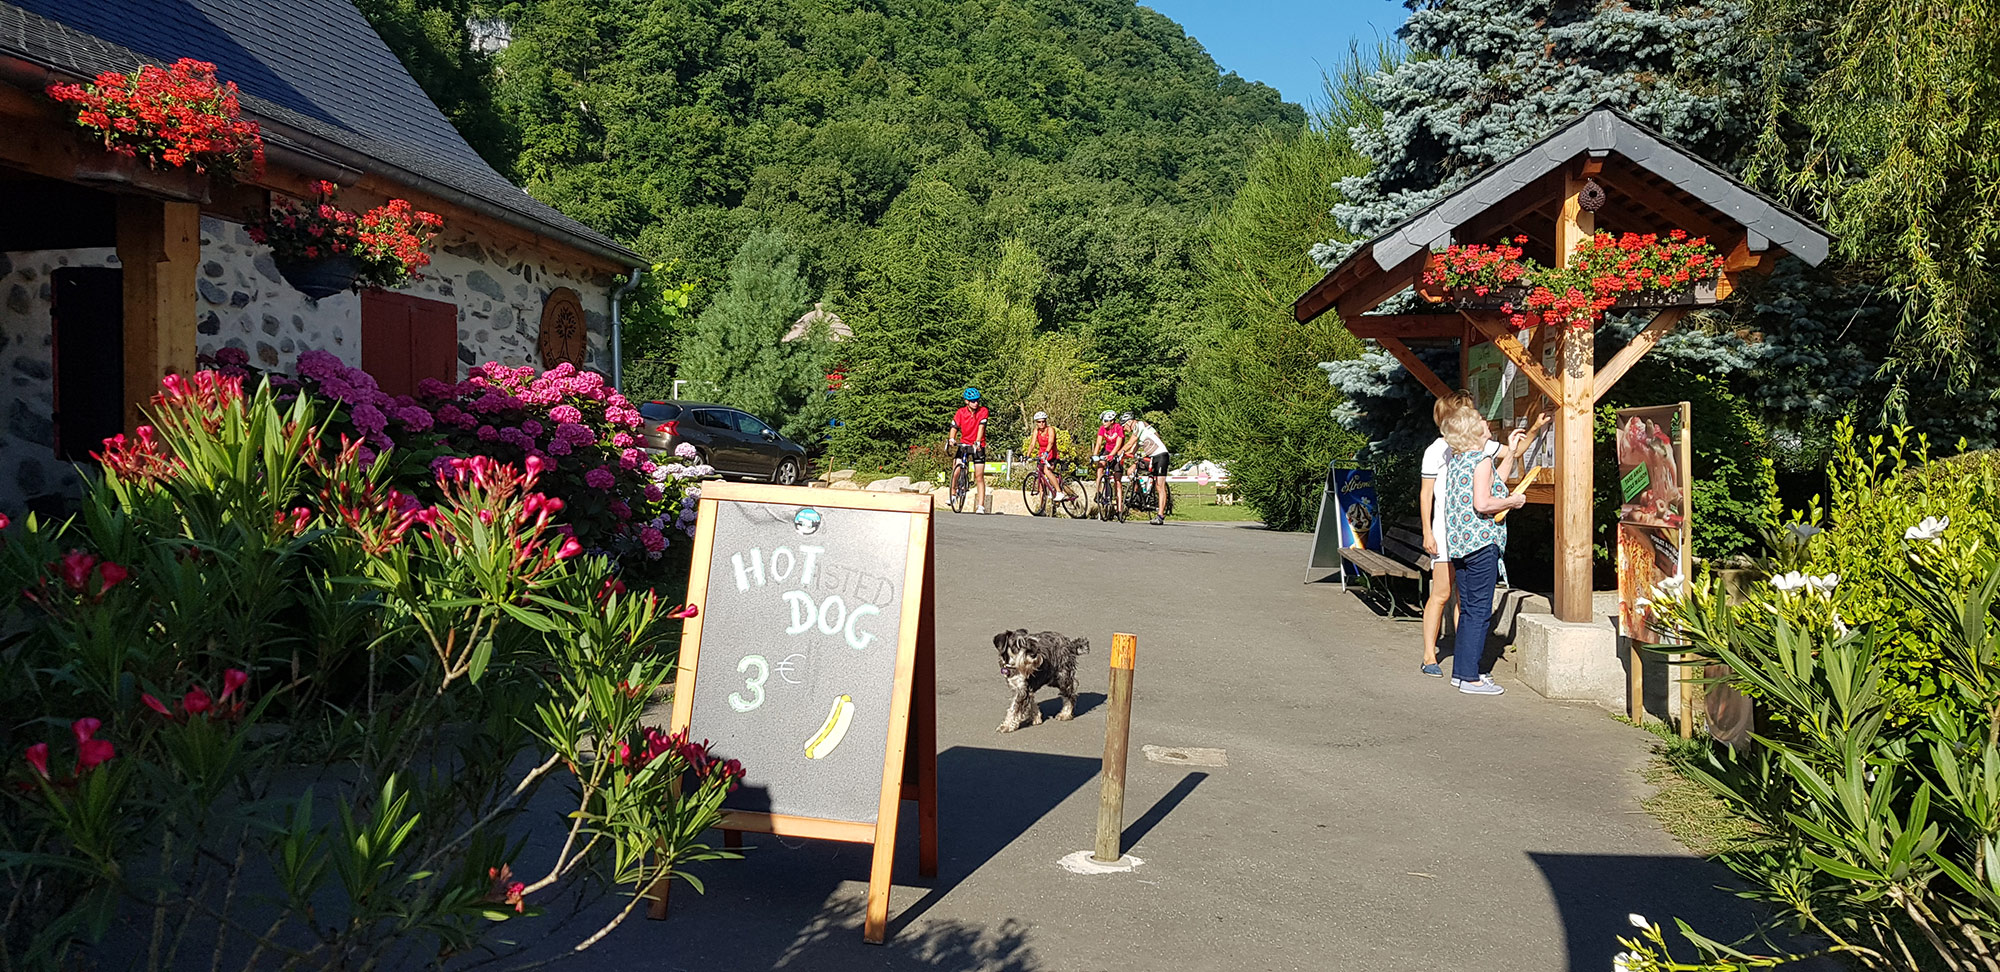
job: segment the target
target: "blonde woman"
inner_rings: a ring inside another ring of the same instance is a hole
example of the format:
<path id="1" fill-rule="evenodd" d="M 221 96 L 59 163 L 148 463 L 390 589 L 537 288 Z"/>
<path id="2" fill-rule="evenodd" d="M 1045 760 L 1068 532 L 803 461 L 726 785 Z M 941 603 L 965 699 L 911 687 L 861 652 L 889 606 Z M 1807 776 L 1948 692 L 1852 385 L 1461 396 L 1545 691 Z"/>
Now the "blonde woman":
<path id="1" fill-rule="evenodd" d="M 1493 518 L 1500 512 L 1525 506 L 1525 496 L 1511 494 L 1504 483 L 1527 442 L 1526 430 L 1512 431 L 1506 450 L 1496 457 L 1488 452 L 1491 437 L 1485 419 L 1473 408 L 1453 408 L 1445 417 L 1440 429 L 1450 450 L 1441 479 L 1446 533 L 1445 540 L 1455 571 L 1460 609 L 1454 639 L 1452 682 L 1462 694 L 1499 695 L 1505 690 L 1480 672 L 1489 628 L 1498 571 L 1507 536 L 1506 526 Z"/>
<path id="2" fill-rule="evenodd" d="M 1453 597 L 1453 570 L 1446 538 L 1444 507 L 1438 488 L 1451 449 L 1441 435 L 1428 446 L 1422 456 L 1419 500 L 1423 550 L 1432 557 L 1429 596 L 1424 607 L 1422 630 L 1424 640 L 1420 673 L 1434 677 L 1444 677 L 1438 658 L 1438 645 L 1444 617 Z M 1451 396 L 1438 399 L 1434 405 L 1434 422 L 1441 430 L 1448 415 L 1455 410 L 1474 411 L 1474 398 L 1469 391 L 1461 390 Z M 1490 444 L 1489 451 L 1497 450 L 1497 444 Z"/>

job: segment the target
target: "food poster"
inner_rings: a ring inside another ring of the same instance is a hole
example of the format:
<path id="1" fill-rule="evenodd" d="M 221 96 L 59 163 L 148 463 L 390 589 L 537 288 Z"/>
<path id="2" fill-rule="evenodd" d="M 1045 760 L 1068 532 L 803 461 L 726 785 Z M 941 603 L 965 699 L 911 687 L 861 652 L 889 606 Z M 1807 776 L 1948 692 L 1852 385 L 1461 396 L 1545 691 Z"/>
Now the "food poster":
<path id="1" fill-rule="evenodd" d="M 1688 406 L 1684 405 L 1625 409 L 1617 412 L 1616 451 L 1621 506 L 1617 517 L 1621 522 L 1679 530 L 1687 527 L 1691 486 L 1690 471 L 1683 468 L 1682 437 L 1686 432 L 1684 415 Z"/>
<path id="2" fill-rule="evenodd" d="M 1358 547 L 1381 551 L 1383 533 L 1378 498 L 1371 470 L 1335 468 L 1333 472 L 1335 494 L 1340 514 L 1339 521 L 1340 541 L 1341 547 Z"/>
<path id="3" fill-rule="evenodd" d="M 1627 637 L 1640 644 L 1664 643 L 1672 640 L 1668 629 L 1657 623 L 1652 603 L 1655 588 L 1664 580 L 1682 574 L 1681 545 L 1677 530 L 1620 522 L 1617 527 L 1617 570 L 1620 598 L 1620 629 Z"/>

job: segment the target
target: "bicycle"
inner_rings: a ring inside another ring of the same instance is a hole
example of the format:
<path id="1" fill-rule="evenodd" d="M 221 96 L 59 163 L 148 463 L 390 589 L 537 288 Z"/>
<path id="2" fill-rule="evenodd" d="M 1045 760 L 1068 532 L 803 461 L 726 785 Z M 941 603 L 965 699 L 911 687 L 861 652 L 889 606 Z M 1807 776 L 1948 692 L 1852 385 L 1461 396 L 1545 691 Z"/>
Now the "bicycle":
<path id="1" fill-rule="evenodd" d="M 961 455 L 954 458 L 954 470 L 948 500 L 948 504 L 955 513 L 962 513 L 967 495 L 970 489 L 972 478 L 968 461 L 965 456 Z"/>
<path id="2" fill-rule="evenodd" d="M 1123 522 L 1127 519 L 1127 504 L 1120 501 L 1119 481 L 1122 477 L 1121 472 L 1122 462 L 1105 457 L 1098 459 L 1097 483 L 1098 517 L 1106 522 L 1114 521 Z"/>
<path id="3" fill-rule="evenodd" d="M 1022 482 L 1023 501 L 1029 512 L 1035 516 L 1055 515 L 1057 508 L 1072 518 L 1082 519 L 1087 515 L 1089 499 L 1084 488 L 1055 464 L 1037 458 L 1035 471 Z"/>
<path id="4" fill-rule="evenodd" d="M 1153 477 L 1146 475 L 1144 469 L 1135 469 L 1131 481 L 1127 486 L 1128 505 L 1132 508 L 1146 512 L 1154 512 L 1156 508 L 1156 499 L 1153 488 Z M 1164 499 L 1164 511 L 1162 515 L 1169 516 L 1174 512 L 1172 485 L 1167 484 Z"/>

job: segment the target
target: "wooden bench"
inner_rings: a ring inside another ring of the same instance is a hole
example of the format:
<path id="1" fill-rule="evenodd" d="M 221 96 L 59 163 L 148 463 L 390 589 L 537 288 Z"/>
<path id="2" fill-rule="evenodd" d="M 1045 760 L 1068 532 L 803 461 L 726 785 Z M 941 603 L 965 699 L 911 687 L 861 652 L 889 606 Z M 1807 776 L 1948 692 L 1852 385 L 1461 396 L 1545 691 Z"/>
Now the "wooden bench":
<path id="1" fill-rule="evenodd" d="M 1431 556 L 1424 551 L 1420 531 L 1414 523 L 1399 523 L 1385 530 L 1383 550 L 1379 552 L 1357 547 L 1342 547 L 1339 552 L 1343 561 L 1361 573 L 1372 590 L 1375 581 L 1393 578 L 1411 579 L 1417 582 L 1419 594 L 1416 613 L 1421 614 L 1421 604 L 1428 599 L 1432 562 Z M 1384 592 L 1389 601 L 1391 617 L 1396 616 L 1401 603 L 1386 588 Z M 1346 574 L 1344 569 L 1341 573 L 1343 590 L 1347 589 Z"/>

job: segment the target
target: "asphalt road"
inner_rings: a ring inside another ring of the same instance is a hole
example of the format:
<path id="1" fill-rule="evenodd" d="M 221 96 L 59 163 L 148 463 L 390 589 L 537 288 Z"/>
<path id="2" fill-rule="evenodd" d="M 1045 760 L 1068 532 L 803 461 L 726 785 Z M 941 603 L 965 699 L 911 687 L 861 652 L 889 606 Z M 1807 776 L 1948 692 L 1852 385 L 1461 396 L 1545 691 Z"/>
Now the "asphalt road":
<path id="1" fill-rule="evenodd" d="M 1721 938 L 1749 930 L 1746 906 L 1718 888 L 1730 875 L 1688 855 L 1639 808 L 1649 737 L 1593 707 L 1549 702 L 1517 684 L 1502 698 L 1465 697 L 1416 672 L 1415 624 L 1381 618 L 1332 585 L 1304 585 L 1309 538 L 1234 524 L 1107 524 L 943 513 L 938 524 L 941 870 L 936 880 L 918 879 L 907 815 L 887 946 L 863 945 L 858 927 L 868 867 L 867 847 L 754 836 L 747 860 L 702 865 L 707 895 L 677 891 L 668 921 L 634 920 L 566 967 L 630 970 L 1326 970 L 1607 970 L 1631 911 L 1664 921 L 1677 914 Z M 1145 863 L 1132 873 L 1088 876 L 1063 871 L 1057 860 L 1093 844 L 1110 642 L 1114 630 L 1139 636 L 1125 843 Z M 1009 626 L 1089 637 L 1081 716 L 997 735 L 1006 697 L 990 639 Z M 1143 745 L 1223 749 L 1226 766 L 1163 765 L 1140 756 Z"/>

